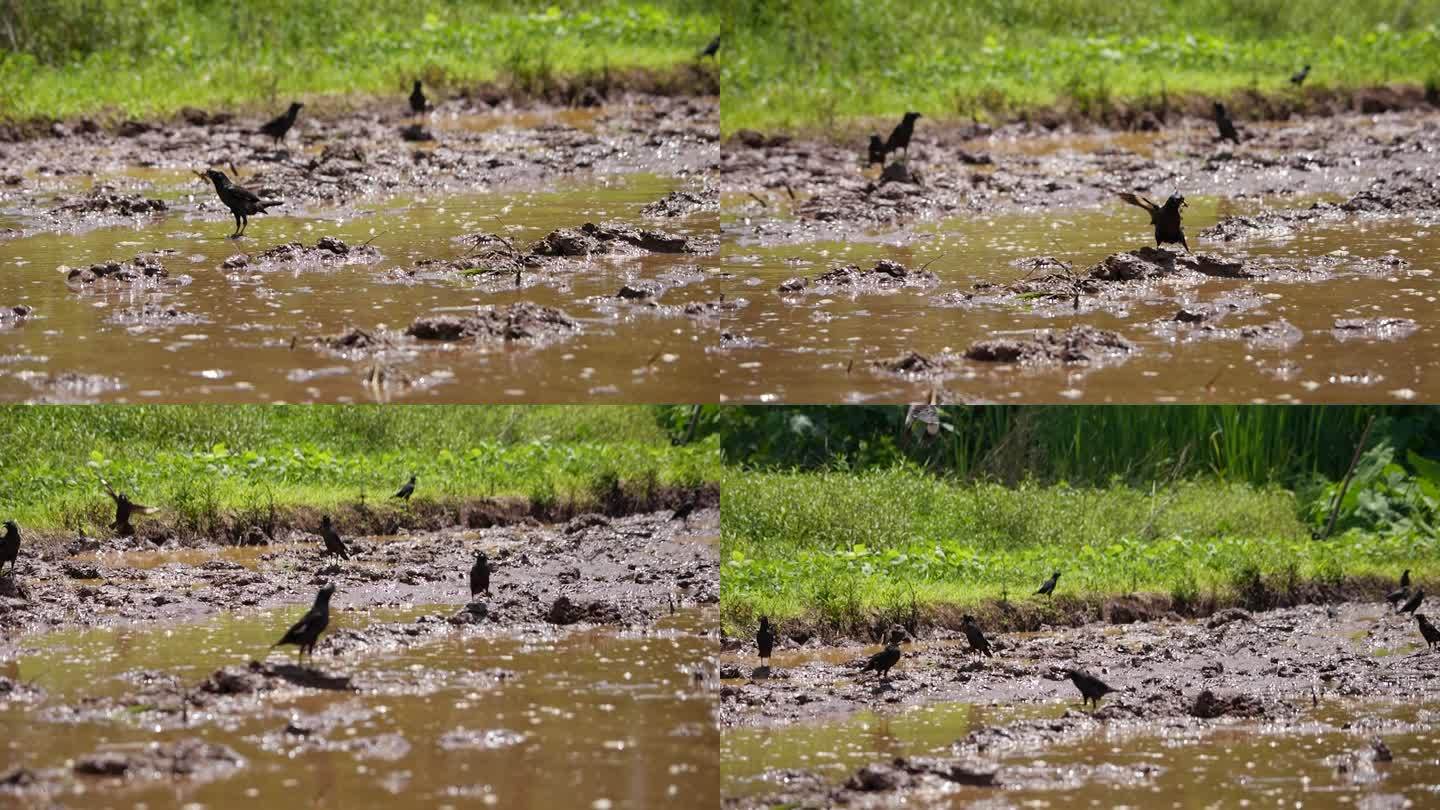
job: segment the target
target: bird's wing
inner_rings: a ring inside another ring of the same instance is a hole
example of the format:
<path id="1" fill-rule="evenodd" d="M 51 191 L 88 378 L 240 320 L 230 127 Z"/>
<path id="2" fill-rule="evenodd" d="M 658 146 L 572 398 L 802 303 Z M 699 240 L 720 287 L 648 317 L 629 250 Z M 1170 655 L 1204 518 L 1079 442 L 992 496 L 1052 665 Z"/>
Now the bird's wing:
<path id="1" fill-rule="evenodd" d="M 1144 209 L 1152 213 L 1158 210 L 1159 206 L 1145 198 L 1130 192 L 1121 192 L 1118 196 L 1122 200 L 1128 203 Z"/>
<path id="2" fill-rule="evenodd" d="M 97 473 L 97 477 L 108 495 L 113 499 L 118 500 L 118 495 L 113 488 L 105 478 Z"/>
<path id="3" fill-rule="evenodd" d="M 141 514 L 152 514 L 159 511 L 159 507 L 148 506 L 132 503 L 131 507 L 133 512 Z"/>
<path id="4" fill-rule="evenodd" d="M 319 615 L 311 610 L 291 627 L 277 644 L 283 644 L 292 643 L 305 637 L 320 619 Z"/>
<path id="5" fill-rule="evenodd" d="M 232 184 L 230 187 L 231 192 L 237 197 L 248 202 L 257 203 L 261 201 L 259 196 L 253 192 L 240 186 Z"/>

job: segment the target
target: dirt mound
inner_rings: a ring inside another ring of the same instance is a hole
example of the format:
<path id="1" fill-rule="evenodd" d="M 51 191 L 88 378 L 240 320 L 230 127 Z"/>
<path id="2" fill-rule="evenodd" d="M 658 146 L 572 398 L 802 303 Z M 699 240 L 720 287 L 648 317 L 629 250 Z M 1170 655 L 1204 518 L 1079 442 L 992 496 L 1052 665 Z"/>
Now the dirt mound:
<path id="1" fill-rule="evenodd" d="M 27 305 L 17 305 L 6 307 L 0 307 L 0 329 L 12 328 L 21 325 L 34 314 L 33 308 Z"/>
<path id="2" fill-rule="evenodd" d="M 702 212 L 718 212 L 720 208 L 719 192 L 717 187 L 709 185 L 697 192 L 682 190 L 672 191 L 660 199 L 648 204 L 641 209 L 642 216 L 655 218 L 679 218 Z"/>
<path id="3" fill-rule="evenodd" d="M 1136 352 L 1135 345 L 1116 332 L 1080 325 L 1059 333 L 1049 331 L 1041 332 L 1033 338 L 997 338 L 976 342 L 964 353 L 967 359 L 978 362 L 995 363 L 1015 363 L 1037 365 L 1083 363 L 1098 363 L 1124 358 Z"/>
<path id="4" fill-rule="evenodd" d="M 150 253 L 137 256 L 127 263 L 115 260 L 94 264 L 86 268 L 60 268 L 67 272 L 66 282 L 73 290 L 92 289 L 131 288 L 139 286 L 182 286 L 190 282 L 188 275 L 172 278 L 160 260 L 161 253 Z"/>
<path id="5" fill-rule="evenodd" d="M 177 741 L 151 743 L 138 750 L 132 749 L 98 752 L 78 757 L 72 768 L 77 775 L 101 777 L 122 777 L 128 780 L 151 780 L 181 777 L 208 781 L 225 776 L 246 766 L 246 760 L 230 748 L 193 737 Z"/>
<path id="6" fill-rule="evenodd" d="M 1336 339 L 1341 341 L 1361 339 L 1366 340 L 1400 340 L 1410 336 L 1419 329 L 1418 323 L 1408 318 L 1394 317 L 1376 317 L 1363 319 L 1335 319 L 1331 332 Z"/>
<path id="7" fill-rule="evenodd" d="M 865 270 L 856 265 L 849 265 L 833 268 L 812 279 L 808 277 L 795 277 L 782 282 L 776 290 L 781 293 L 821 295 L 842 291 L 854 294 L 895 291 L 904 288 L 929 288 L 939 284 L 939 277 L 925 269 L 912 270 L 897 262 L 883 259 L 877 261 L 872 268 Z"/>
<path id="8" fill-rule="evenodd" d="M 561 595 L 551 605 L 545 616 L 547 622 L 558 625 L 568 625 L 580 623 L 599 624 L 617 624 L 623 621 L 620 610 L 612 603 L 602 600 L 590 600 L 580 597 L 573 599 L 566 595 Z"/>
<path id="9" fill-rule="evenodd" d="M 254 268 L 258 265 L 286 264 L 319 267 L 330 267 L 339 265 L 371 263 L 379 261 L 382 257 L 378 249 L 368 244 L 352 246 L 335 237 L 327 236 L 321 238 L 312 246 L 307 246 L 299 241 L 275 246 L 255 255 L 239 254 L 227 258 L 222 265 L 226 269 Z"/>
<path id="10" fill-rule="evenodd" d="M 165 211 L 167 207 L 163 200 L 143 197 L 138 195 L 116 193 L 108 187 L 97 187 L 84 195 L 70 198 L 50 210 L 51 216 L 57 218 L 101 214 L 108 214 L 125 217 L 144 216 Z"/>
<path id="11" fill-rule="evenodd" d="M 712 252 L 717 246 L 715 240 L 684 236 L 654 229 L 640 228 L 619 223 L 587 223 L 576 229 L 564 228 L 556 230 L 532 244 L 528 250 L 529 255 L 537 257 L 556 257 L 581 258 L 595 255 L 612 256 L 636 256 L 656 253 L 691 254 Z"/>
<path id="12" fill-rule="evenodd" d="M 111 323 L 138 331 L 150 328 L 200 324 L 207 321 L 201 316 L 186 312 L 173 305 L 167 305 L 151 302 L 147 302 L 140 307 L 119 310 L 110 315 L 107 320 Z"/>
<path id="13" fill-rule="evenodd" d="M 575 335 L 582 331 L 581 326 L 562 311 L 525 302 L 518 302 L 502 308 L 485 308 L 469 317 L 439 316 L 419 318 L 406 330 L 406 334 L 419 340 L 452 342 L 466 340 L 516 342 L 547 342 Z"/>

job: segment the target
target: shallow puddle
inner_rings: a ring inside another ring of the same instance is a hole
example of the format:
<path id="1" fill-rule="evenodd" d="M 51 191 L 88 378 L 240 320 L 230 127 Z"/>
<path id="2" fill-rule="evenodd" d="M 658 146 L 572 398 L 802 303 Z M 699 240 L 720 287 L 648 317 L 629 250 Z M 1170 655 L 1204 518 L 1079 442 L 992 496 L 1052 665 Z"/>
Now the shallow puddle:
<path id="1" fill-rule="evenodd" d="M 1075 743 L 1000 756 L 1003 781 L 1008 768 L 1010 785 L 1003 788 L 952 788 L 944 792 L 907 793 L 903 807 L 959 808 L 989 798 L 1024 807 L 1182 807 L 1253 806 L 1352 807 L 1375 795 L 1403 796 L 1417 807 L 1428 806 L 1440 790 L 1440 707 L 1376 702 L 1336 702 L 1323 704 L 1296 723 L 1233 722 L 1202 730 L 1155 725 L 1099 732 Z M 760 796 L 775 792 L 784 784 L 784 769 L 815 772 L 837 786 L 862 766 L 899 756 L 950 756 L 953 744 L 975 728 L 1063 714 L 1070 703 L 1007 706 L 946 703 L 895 713 L 865 711 L 842 721 L 771 729 L 733 729 L 722 733 L 723 796 Z M 1370 763 L 1370 740 L 1379 735 L 1393 754 L 1393 761 Z M 1363 718 L 1366 730 L 1348 725 Z M 1353 751 L 1356 759 L 1341 761 Z"/>
<path id="2" fill-rule="evenodd" d="M 1259 308 L 1227 317 L 1224 327 L 1286 320 L 1304 333 L 1290 348 L 1263 348 L 1235 338 L 1202 338 L 1180 342 L 1153 332 L 1153 322 L 1172 319 L 1179 305 L 1173 296 L 1135 300 L 1121 313 L 1093 311 L 1077 315 L 1032 313 L 1027 305 L 960 308 L 937 305 L 932 299 L 949 292 L 970 290 L 974 282 L 1014 282 L 1026 273 L 1010 263 L 1028 256 L 1055 256 L 1081 272 L 1112 253 L 1150 244 L 1143 212 L 1120 203 L 1102 209 L 962 218 L 897 234 L 858 234 L 853 241 L 770 247 L 728 241 L 721 254 L 730 297 L 743 296 L 752 303 L 723 325 L 736 339 L 726 350 L 721 386 L 727 399 L 745 401 L 911 401 L 927 396 L 931 384 L 872 372 L 870 363 L 915 352 L 963 354 L 972 343 L 995 336 L 1026 336 L 1038 329 L 1063 330 L 1082 323 L 1117 331 L 1139 347 L 1129 359 L 1100 367 L 1072 366 L 1035 368 L 970 362 L 944 384 L 952 398 L 1038 402 L 1160 402 L 1183 401 L 1329 402 L 1425 400 L 1440 397 L 1440 334 L 1431 317 L 1440 289 L 1440 230 L 1400 218 L 1302 227 L 1291 237 L 1231 243 L 1201 242 L 1194 235 L 1223 216 L 1256 211 L 1257 202 L 1195 197 L 1185 215 L 1192 248 L 1204 252 L 1313 259 L 1340 251 L 1351 258 L 1401 257 L 1411 266 L 1385 274 L 1340 273 L 1325 281 L 1284 283 L 1213 279 L 1190 291 L 1177 291 L 1185 301 L 1204 301 L 1246 287 L 1266 300 Z M 941 278 L 937 288 L 882 294 L 781 297 L 775 286 L 789 277 L 818 275 L 833 266 L 854 263 L 867 268 L 880 257 L 927 268 Z M 1336 318 L 1413 318 L 1420 329 L 1400 340 L 1337 339 L 1330 332 Z"/>
<path id="3" fill-rule="evenodd" d="M 468 250 L 451 239 L 475 231 L 499 232 L 523 245 L 558 228 L 612 220 L 690 235 L 714 236 L 719 222 L 714 213 L 663 221 L 645 220 L 639 209 L 681 185 L 682 180 L 642 174 L 592 176 L 540 191 L 407 198 L 368 204 L 342 215 L 319 208 L 253 218 L 244 240 L 227 240 L 234 223 L 227 215 L 196 215 L 187 198 L 214 195 L 195 178 L 171 170 L 128 170 L 129 180 L 149 185 L 146 194 L 171 200 L 172 212 L 140 226 L 105 227 L 74 233 L 46 233 L 0 241 L 0 304 L 33 306 L 35 315 L 18 327 L 0 330 L 0 401 L 66 396 L 107 401 L 360 401 L 391 398 L 430 401 L 703 401 L 715 370 L 707 350 L 719 332 L 713 319 L 665 316 L 614 299 L 624 284 L 670 272 L 695 279 L 666 295 L 667 305 L 715 298 L 705 271 L 715 265 L 715 257 L 659 254 L 592 264 L 559 284 L 528 277 L 521 286 L 482 284 L 464 277 L 396 280 L 388 271 L 411 267 L 417 259 L 460 257 Z M 372 362 L 340 360 L 306 345 L 308 338 L 340 335 L 352 328 L 404 330 L 416 317 L 520 302 L 557 307 L 582 323 L 584 333 L 549 346 L 455 350 L 449 346 L 426 347 L 380 390 L 364 382 Z M 162 259 L 172 276 L 189 275 L 193 283 L 161 292 L 73 293 L 57 270 L 166 249 L 178 252 Z M 380 262 L 308 271 L 221 269 L 224 259 L 296 240 L 313 245 L 322 236 L 335 236 L 352 245 L 368 242 L 382 252 Z M 149 304 L 175 308 L 200 320 L 180 325 L 132 326 L 111 319 Z M 49 378 L 69 372 L 108 378 L 118 389 L 101 384 L 51 391 Z"/>
<path id="4" fill-rule="evenodd" d="M 168 781 L 136 783 L 66 775 L 60 801 L 71 807 L 113 807 L 118 794 L 126 804 L 163 806 L 190 801 L 216 808 L 295 802 L 324 807 L 386 806 L 610 807 L 623 808 L 693 806 L 697 796 L 716 796 L 718 788 L 712 663 L 716 642 L 701 633 L 714 614 L 682 613 L 650 631 L 534 631 L 515 638 L 489 627 L 479 634 L 454 631 L 401 649 L 367 648 L 333 656 L 323 643 L 314 663 L 325 672 L 385 687 L 360 693 L 308 690 L 262 702 L 255 713 L 240 718 L 195 716 L 183 730 L 152 730 L 124 718 L 103 722 L 51 722 L 36 716 L 49 707 L 87 697 L 124 694 L 141 670 L 178 675 L 180 683 L 197 683 L 215 669 L 259 657 L 302 608 L 240 616 L 228 615 L 188 625 L 58 633 L 25 640 L 27 652 L 0 668 L 11 679 L 34 682 L 49 692 L 43 701 L 0 708 L 0 734 L 5 767 L 67 768 L 71 759 L 99 750 L 127 750 L 146 743 L 197 737 L 231 747 L 247 761 L 241 770 L 211 783 Z M 377 622 L 405 622 L 452 608 L 415 608 L 335 612 L 331 635 Z M 321 738 L 284 732 L 288 722 L 322 713 L 345 719 Z M 270 653 L 274 663 L 293 658 L 293 651 Z"/>

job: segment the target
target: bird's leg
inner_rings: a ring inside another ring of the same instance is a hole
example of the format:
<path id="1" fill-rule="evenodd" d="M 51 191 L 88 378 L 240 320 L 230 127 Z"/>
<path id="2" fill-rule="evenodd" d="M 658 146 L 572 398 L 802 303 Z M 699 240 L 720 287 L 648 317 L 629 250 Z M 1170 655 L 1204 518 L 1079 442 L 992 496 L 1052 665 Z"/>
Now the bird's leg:
<path id="1" fill-rule="evenodd" d="M 239 214 L 233 214 L 235 220 L 236 228 L 232 234 L 232 238 L 238 237 L 240 234 L 241 220 Z"/>
<path id="2" fill-rule="evenodd" d="M 243 214 L 239 216 L 241 221 L 240 235 L 244 236 L 244 232 L 248 225 L 248 216 Z"/>

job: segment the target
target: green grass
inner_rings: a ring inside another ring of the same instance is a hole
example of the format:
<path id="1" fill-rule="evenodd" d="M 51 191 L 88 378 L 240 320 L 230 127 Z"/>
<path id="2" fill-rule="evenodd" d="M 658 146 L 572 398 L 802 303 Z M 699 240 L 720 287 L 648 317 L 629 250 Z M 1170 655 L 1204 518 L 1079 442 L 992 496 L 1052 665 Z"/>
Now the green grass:
<path id="1" fill-rule="evenodd" d="M 803 4 L 772 0 L 732 0 L 734 34 L 721 73 L 723 130 L 830 129 L 866 117 L 896 118 L 907 109 L 935 118 L 1004 117 L 1029 108 L 1064 103 L 1091 114 L 1117 102 L 1153 102 L 1182 94 L 1226 95 L 1241 89 L 1290 94 L 1289 76 L 1307 62 L 1314 66 L 1307 87 L 1346 88 L 1388 83 L 1440 84 L 1440 0 L 920 0 L 812 0 Z"/>
<path id="2" fill-rule="evenodd" d="M 253 512 L 269 505 L 323 507 L 365 499 L 383 502 L 413 472 L 420 476 L 416 498 L 480 498 L 518 496 L 542 503 L 593 502 L 616 484 L 638 492 L 657 486 L 694 486 L 719 480 L 718 442 L 711 437 L 680 448 L 671 444 L 671 427 L 682 419 L 681 409 L 662 406 L 112 406 L 97 407 L 9 406 L 0 409 L 0 515 L 37 530 L 85 527 L 95 533 L 111 507 L 96 478 L 99 474 L 140 502 L 162 508 L 191 525 L 210 525 L 208 517 L 226 511 Z"/>
<path id="3" fill-rule="evenodd" d="M 708 0 L 601 0 L 585 3 L 574 0 L 419 0 L 249 0 L 240 4 L 210 0 L 14 0 L 5 9 L 15 16 L 0 27 L 0 121 L 115 113 L 131 116 L 163 115 L 187 106 L 206 108 L 277 107 L 295 97 L 408 93 L 413 78 L 425 79 L 434 92 L 486 81 L 498 81 L 537 92 L 553 81 L 631 69 L 665 70 L 690 61 L 720 27 L 720 15 Z"/>
<path id="4" fill-rule="evenodd" d="M 904 615 L 912 608 L 952 607 L 1024 599 L 1054 570 L 1064 571 L 1058 593 L 1093 595 L 1160 593 L 1189 604 L 1235 596 L 1260 578 L 1337 583 L 1348 577 L 1379 575 L 1393 578 L 1403 566 L 1413 568 L 1422 579 L 1440 576 L 1440 539 L 1430 530 L 1375 533 L 1351 530 L 1322 543 L 1312 539 L 1295 494 L 1282 488 L 1200 479 L 1180 482 L 1172 487 L 1022 485 L 947 482 L 908 467 L 855 472 L 730 472 L 723 481 L 721 598 L 723 622 L 731 631 L 752 626 L 758 614 L 802 621 L 840 632 L 852 632 L 880 616 Z"/>

